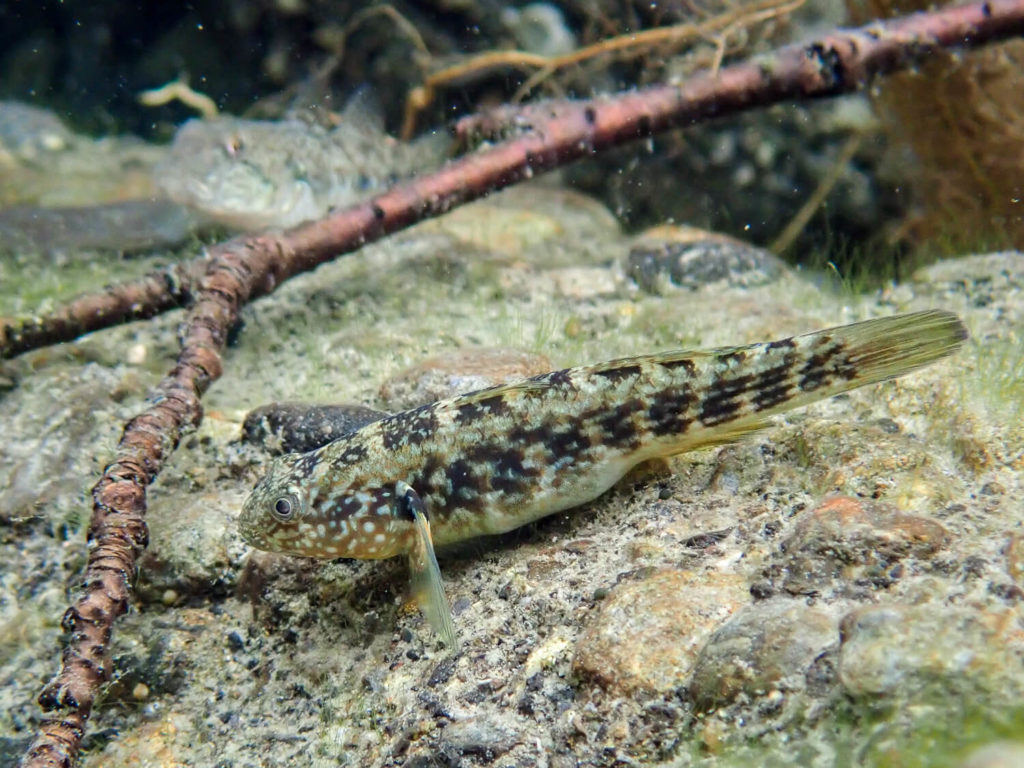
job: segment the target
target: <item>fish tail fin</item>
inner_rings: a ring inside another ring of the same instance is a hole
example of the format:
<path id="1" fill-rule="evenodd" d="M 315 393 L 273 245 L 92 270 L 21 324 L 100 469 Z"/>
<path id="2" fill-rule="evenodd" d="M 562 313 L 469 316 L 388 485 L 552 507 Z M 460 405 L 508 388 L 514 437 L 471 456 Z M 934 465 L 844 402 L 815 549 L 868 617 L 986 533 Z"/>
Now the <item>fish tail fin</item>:
<path id="1" fill-rule="evenodd" d="M 680 409 L 664 422 L 680 426 L 654 444 L 652 452 L 665 456 L 734 440 L 767 425 L 767 417 L 857 388 L 901 376 L 956 352 L 969 334 L 957 315 L 936 309 L 849 324 L 774 342 L 717 350 L 692 359 L 692 379 L 700 382 L 694 389 L 685 389 L 675 397 Z"/>
<path id="2" fill-rule="evenodd" d="M 866 321 L 822 331 L 797 338 L 810 340 L 821 336 L 825 344 L 844 346 L 842 366 L 852 375 L 847 389 L 899 377 L 954 353 L 968 337 L 968 332 L 960 318 L 952 313 L 940 310 L 929 310 Z"/>

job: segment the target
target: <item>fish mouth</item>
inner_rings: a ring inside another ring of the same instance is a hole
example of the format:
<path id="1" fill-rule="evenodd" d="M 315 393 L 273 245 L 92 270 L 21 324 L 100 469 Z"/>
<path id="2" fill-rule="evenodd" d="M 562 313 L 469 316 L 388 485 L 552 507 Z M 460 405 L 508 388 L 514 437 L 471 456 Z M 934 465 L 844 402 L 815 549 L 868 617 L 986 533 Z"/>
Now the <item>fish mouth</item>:
<path id="1" fill-rule="evenodd" d="M 245 194 L 236 186 L 216 192 L 204 184 L 196 184 L 196 192 L 187 203 L 197 209 L 210 220 L 233 229 L 248 231 L 262 230 L 271 227 L 290 227 L 321 217 L 321 212 L 316 203 L 310 186 L 304 181 L 295 181 L 283 187 L 269 190 L 261 190 L 264 194 Z"/>

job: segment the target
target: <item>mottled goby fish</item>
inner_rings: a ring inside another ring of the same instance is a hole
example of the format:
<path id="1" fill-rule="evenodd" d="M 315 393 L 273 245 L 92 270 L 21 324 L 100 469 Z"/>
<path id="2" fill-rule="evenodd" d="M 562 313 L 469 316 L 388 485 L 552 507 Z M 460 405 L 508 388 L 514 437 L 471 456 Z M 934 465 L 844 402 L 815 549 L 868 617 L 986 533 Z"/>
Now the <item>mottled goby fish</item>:
<path id="1" fill-rule="evenodd" d="M 729 441 L 766 425 L 766 417 L 864 385 L 899 376 L 953 353 L 968 335 L 958 317 L 945 311 L 926 311 L 846 325 L 784 340 L 706 351 L 673 351 L 551 372 L 516 383 L 443 400 L 373 422 L 314 451 L 279 457 L 246 501 L 239 521 L 243 538 L 254 547 L 295 555 L 328 558 L 381 558 L 408 554 L 417 594 L 428 617 L 449 644 L 454 644 L 454 633 L 432 546 L 505 531 L 596 498 L 639 462 Z"/>
<path id="2" fill-rule="evenodd" d="M 288 227 L 326 215 L 331 208 L 341 208 L 383 191 L 400 179 L 441 165 L 449 140 L 443 134 L 405 144 L 388 137 L 368 91 L 361 91 L 346 105 L 338 126 L 330 130 L 295 116 L 279 121 L 264 121 L 227 117 L 188 121 L 179 129 L 165 159 L 154 170 L 155 180 L 167 197 L 201 215 L 206 220 L 240 230 L 257 230 L 269 227 Z"/>

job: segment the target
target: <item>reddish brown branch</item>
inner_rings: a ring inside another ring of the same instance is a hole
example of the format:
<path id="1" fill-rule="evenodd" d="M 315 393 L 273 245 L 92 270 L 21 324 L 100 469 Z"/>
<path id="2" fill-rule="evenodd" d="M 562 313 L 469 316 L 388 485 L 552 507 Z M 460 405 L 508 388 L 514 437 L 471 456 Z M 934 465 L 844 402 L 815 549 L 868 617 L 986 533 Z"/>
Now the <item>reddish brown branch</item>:
<path id="1" fill-rule="evenodd" d="M 592 152 L 675 126 L 789 98 L 831 95 L 860 88 L 873 75 L 911 64 L 937 46 L 975 45 L 1024 32 L 1024 0 L 995 0 L 899 19 L 848 32 L 837 32 L 812 44 L 785 48 L 770 56 L 721 70 L 717 76 L 700 77 L 678 87 L 665 86 L 605 100 L 533 108 L 533 130 L 520 138 L 453 163 L 438 172 L 404 184 L 375 199 L 282 235 L 235 240 L 213 249 L 185 327 L 178 364 L 158 386 L 151 405 L 126 426 L 115 458 L 93 490 L 94 508 L 89 534 L 91 548 L 83 592 L 66 614 L 64 625 L 70 636 L 61 671 L 40 695 L 40 703 L 48 714 L 24 764 L 29 768 L 72 765 L 99 686 L 110 676 L 109 643 L 114 619 L 126 610 L 130 596 L 129 579 L 147 537 L 144 519 L 146 487 L 153 481 L 185 430 L 201 421 L 200 396 L 221 373 L 221 350 L 242 306 L 253 297 L 273 290 L 283 280 L 413 223 Z"/>
<path id="2" fill-rule="evenodd" d="M 474 197 L 602 149 L 675 127 L 793 98 L 816 98 L 862 89 L 870 77 L 914 64 L 938 47 L 977 46 L 1022 33 L 1023 0 L 996 0 L 910 16 L 849 31 L 838 31 L 812 43 L 787 47 L 755 60 L 721 69 L 717 75 L 698 76 L 679 86 L 663 86 L 587 101 L 541 103 L 524 107 L 508 107 L 459 121 L 458 134 L 493 134 L 511 125 L 530 129 L 525 135 L 486 152 L 457 161 L 442 171 L 396 189 L 376 200 L 383 210 L 396 211 L 415 197 L 415 215 L 388 215 L 361 232 L 370 202 L 284 236 L 299 251 L 313 242 L 313 251 L 294 265 L 299 272 L 417 220 L 437 214 Z M 54 314 L 22 322 L 0 323 L 0 360 L 46 345 L 71 340 L 82 334 L 127 321 L 146 318 L 189 302 L 193 285 L 205 264 L 200 259 L 80 298 Z M 282 278 L 296 273 L 291 267 L 284 268 Z"/>
<path id="3" fill-rule="evenodd" d="M 0 359 L 7 359 L 40 347 L 73 340 L 85 334 L 134 320 L 146 319 L 169 310 L 185 306 L 191 300 L 193 287 L 206 269 L 206 258 L 199 258 L 151 272 L 140 278 L 109 286 L 102 291 L 84 295 L 71 301 L 53 313 L 17 322 L 9 321 L 0 322 Z"/>

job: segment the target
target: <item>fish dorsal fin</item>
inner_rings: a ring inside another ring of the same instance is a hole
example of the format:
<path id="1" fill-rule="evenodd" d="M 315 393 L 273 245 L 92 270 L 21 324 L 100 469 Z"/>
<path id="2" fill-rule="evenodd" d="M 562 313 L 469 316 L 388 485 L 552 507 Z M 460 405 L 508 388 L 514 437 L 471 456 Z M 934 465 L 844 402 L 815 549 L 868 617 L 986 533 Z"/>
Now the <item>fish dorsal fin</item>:
<path id="1" fill-rule="evenodd" d="M 701 349 L 695 350 L 691 349 L 673 350 L 644 356 L 639 359 L 664 364 L 678 363 L 690 359 L 696 363 L 706 361 L 712 358 L 724 356 L 746 349 L 748 346 L 735 346 L 710 349 Z"/>
<path id="2" fill-rule="evenodd" d="M 413 595 L 428 621 L 448 648 L 457 650 L 458 645 L 450 608 L 445 593 L 434 549 L 425 506 L 418 494 L 406 482 L 398 481 L 395 486 L 395 492 L 400 511 L 406 513 L 412 518 L 414 526 L 414 541 L 408 555 Z"/>
<path id="3" fill-rule="evenodd" d="M 671 350 L 664 352 L 620 358 L 584 367 L 588 373 L 606 373 L 620 369 L 656 364 L 670 364 L 691 360 L 695 363 L 706 360 L 724 352 L 729 352 L 732 348 L 718 350 Z"/>
<path id="4" fill-rule="evenodd" d="M 447 401 L 458 406 L 478 405 L 508 396 L 527 396 L 540 393 L 550 389 L 552 383 L 536 378 L 533 378 L 495 386 L 453 397 Z"/>

